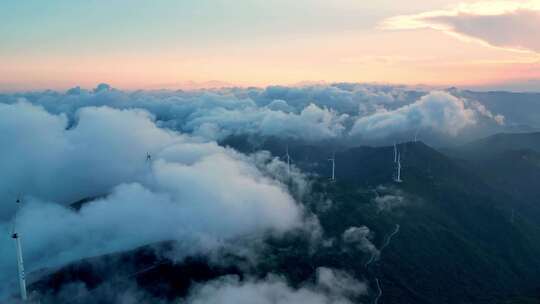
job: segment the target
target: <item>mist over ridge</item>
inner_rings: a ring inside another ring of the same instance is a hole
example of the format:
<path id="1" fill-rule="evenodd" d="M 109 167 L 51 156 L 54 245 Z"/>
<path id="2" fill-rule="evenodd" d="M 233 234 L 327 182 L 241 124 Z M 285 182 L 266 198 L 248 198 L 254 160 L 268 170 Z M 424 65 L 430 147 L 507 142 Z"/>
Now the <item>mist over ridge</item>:
<path id="1" fill-rule="evenodd" d="M 473 140 L 500 132 L 522 132 L 536 130 L 534 94 L 519 94 L 520 104 L 504 107 L 500 101 L 511 96 L 503 92 L 483 93 L 453 89 L 441 91 L 420 91 L 402 87 L 340 83 L 299 87 L 233 88 L 190 91 L 121 91 L 102 84 L 92 90 L 76 88 L 63 92 L 50 91 L 6 94 L 0 94 L 1 190 L 0 228 L 8 233 L 12 229 L 17 197 L 24 201 L 15 222 L 21 236 L 30 283 L 49 284 L 50 274 L 58 274 L 83 261 L 109 255 L 128 255 L 147 246 L 174 241 L 174 250 L 152 249 L 158 259 L 172 259 L 177 267 L 194 256 L 207 258 L 221 267 L 219 260 L 232 256 L 243 261 L 242 268 L 187 287 L 189 303 L 217 302 L 229 298 L 256 296 L 272 301 L 270 293 L 282 295 L 285 303 L 302 299 L 323 303 L 360 303 L 380 297 L 378 268 L 395 237 L 407 238 L 417 228 L 406 225 L 406 214 L 416 218 L 432 200 L 442 210 L 453 199 L 451 193 L 474 193 L 463 199 L 477 208 L 490 208 L 491 200 L 481 196 L 487 185 L 431 147 L 453 149 Z M 0 240 L 0 295 L 8 298 L 15 285 L 11 240 L 6 232 Z M 313 266 L 301 271 L 298 278 L 286 271 L 288 264 L 269 267 L 296 251 L 303 252 Z M 404 164 L 405 185 L 393 185 L 392 145 L 396 142 Z M 96 293 L 105 298 L 114 296 L 107 291 L 111 279 L 106 277 L 96 291 L 83 284 L 79 292 L 84 300 Z M 151 301 L 145 289 L 129 280 L 120 281 L 130 286 L 125 296 L 144 302 Z M 328 158 L 334 155 L 337 163 L 337 181 L 328 181 Z M 267 252 L 288 244 L 296 239 L 298 248 L 281 249 L 287 255 Z M 51 298 L 59 300 L 72 288 L 62 286 Z M 348 263 L 358 263 L 350 268 L 329 263 L 338 257 Z M 350 211 L 358 216 L 340 223 L 335 220 Z M 468 151 L 452 154 L 468 160 Z M 245 272 L 246 277 L 238 277 L 236 271 Z M 463 190 L 469 182 L 473 190 Z M 360 206 L 349 205 L 359 200 Z M 484 234 L 473 235 L 483 240 Z"/>

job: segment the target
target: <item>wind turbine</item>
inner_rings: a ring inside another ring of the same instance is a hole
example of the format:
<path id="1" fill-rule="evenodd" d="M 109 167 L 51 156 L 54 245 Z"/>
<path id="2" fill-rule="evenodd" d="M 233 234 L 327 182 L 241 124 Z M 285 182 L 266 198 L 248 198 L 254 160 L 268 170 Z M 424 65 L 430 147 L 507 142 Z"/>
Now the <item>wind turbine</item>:
<path id="1" fill-rule="evenodd" d="M 335 151 L 332 156 L 332 158 L 330 158 L 327 160 L 332 162 L 332 175 L 331 180 L 334 181 L 335 181 Z"/>
<path id="2" fill-rule="evenodd" d="M 397 152 L 398 154 L 397 149 L 397 147 L 395 141 L 393 146 L 394 148 L 394 163 L 397 163 Z"/>
<path id="3" fill-rule="evenodd" d="M 396 174 L 395 182 L 400 183 L 402 182 L 401 177 L 401 167 L 400 154 L 398 151 L 397 156 Z"/>
<path id="4" fill-rule="evenodd" d="M 414 142 L 417 142 L 418 140 L 418 136 L 420 129 L 420 127 L 418 127 L 415 133 L 414 138 Z"/>
<path id="5" fill-rule="evenodd" d="M 21 297 L 22 301 L 26 301 L 27 299 L 26 281 L 24 267 L 23 259 L 22 250 L 20 239 L 21 237 L 16 228 L 16 224 L 17 214 L 21 204 L 21 199 L 18 197 L 16 201 L 17 205 L 17 210 L 14 217 L 13 226 L 12 237 L 15 241 L 16 249 L 17 261 L 18 271 L 18 275 L 20 290 Z"/>
<path id="6" fill-rule="evenodd" d="M 287 174 L 290 175 L 290 169 L 291 157 L 290 157 L 288 145 L 287 144 L 285 157 L 287 161 Z"/>

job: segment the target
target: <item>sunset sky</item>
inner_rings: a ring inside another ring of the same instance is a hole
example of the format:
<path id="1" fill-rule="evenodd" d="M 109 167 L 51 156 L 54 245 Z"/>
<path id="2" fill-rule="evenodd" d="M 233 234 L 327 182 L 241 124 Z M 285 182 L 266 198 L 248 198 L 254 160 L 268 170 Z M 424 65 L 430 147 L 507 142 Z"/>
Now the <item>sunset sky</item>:
<path id="1" fill-rule="evenodd" d="M 540 91 L 540 0 L 518 1 L 381 0 L 377 1 L 345 0 L 184 0 L 76 1 L 70 0 L 48 1 L 31 0 L 23 1 L 0 0 L 0 90 L 64 89 L 75 86 L 92 87 L 103 81 L 124 89 L 182 88 L 196 85 L 211 86 L 226 84 L 263 86 L 273 84 L 289 85 L 306 82 L 370 82 L 413 85 L 454 86 L 477 88 Z"/>

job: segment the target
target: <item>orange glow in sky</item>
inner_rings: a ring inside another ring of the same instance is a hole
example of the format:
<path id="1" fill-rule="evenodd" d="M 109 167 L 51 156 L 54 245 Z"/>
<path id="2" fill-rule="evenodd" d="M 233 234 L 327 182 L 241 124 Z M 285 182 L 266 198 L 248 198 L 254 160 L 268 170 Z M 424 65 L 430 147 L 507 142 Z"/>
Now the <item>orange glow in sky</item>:
<path id="1" fill-rule="evenodd" d="M 405 8 L 382 1 L 381 7 L 344 0 L 329 4 L 319 1 L 298 1 L 305 6 L 292 6 L 284 1 L 276 1 L 275 8 L 254 0 L 225 6 L 230 12 L 199 4 L 178 9 L 180 21 L 174 19 L 174 3 L 165 1 L 162 8 L 145 12 L 144 2 L 135 1 L 132 9 L 139 7 L 133 20 L 119 15 L 121 7 L 110 7 L 108 13 L 103 15 L 100 7 L 82 7 L 80 13 L 87 12 L 87 19 L 68 16 L 43 17 L 40 24 L 36 21 L 29 25 L 20 23 L 38 13 L 28 4 L 13 4 L 13 11 L 6 17 L 8 25 L 0 33 L 0 86 L 0 90 L 40 89 L 44 88 L 63 89 L 79 85 L 89 87 L 104 81 L 116 87 L 129 89 L 144 88 L 180 88 L 195 81 L 209 86 L 291 84 L 307 81 L 377 82 L 415 85 L 456 86 L 488 85 L 509 82 L 527 82 L 540 79 L 540 43 L 528 34 L 540 29 L 540 5 L 538 1 L 494 1 L 474 2 L 436 1 L 428 6 L 416 1 Z M 506 28 L 516 21 L 519 27 Z M 93 22 L 101 24 L 93 30 Z M 77 3 L 59 1 L 65 5 Z"/>

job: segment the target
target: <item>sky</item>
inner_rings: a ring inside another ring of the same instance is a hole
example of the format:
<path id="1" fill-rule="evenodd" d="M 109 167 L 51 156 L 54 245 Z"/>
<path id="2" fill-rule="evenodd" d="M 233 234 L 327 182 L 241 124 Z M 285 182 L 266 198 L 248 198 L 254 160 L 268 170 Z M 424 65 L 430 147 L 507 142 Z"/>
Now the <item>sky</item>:
<path id="1" fill-rule="evenodd" d="M 93 87 L 102 81 L 123 89 L 190 88 L 230 85 L 246 86 L 289 85 L 316 82 L 356 82 L 438 86 L 453 86 L 483 89 L 503 89 L 523 91 L 540 91 L 540 0 L 494 1 L 412 0 L 408 1 L 310 0 L 196 0 L 155 0 L 74 1 L 70 0 L 46 1 L 33 0 L 21 1 L 0 0 L 0 90 L 66 89 L 74 86 Z"/>

